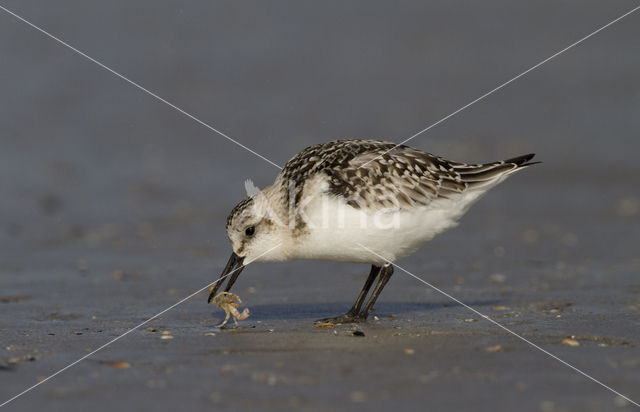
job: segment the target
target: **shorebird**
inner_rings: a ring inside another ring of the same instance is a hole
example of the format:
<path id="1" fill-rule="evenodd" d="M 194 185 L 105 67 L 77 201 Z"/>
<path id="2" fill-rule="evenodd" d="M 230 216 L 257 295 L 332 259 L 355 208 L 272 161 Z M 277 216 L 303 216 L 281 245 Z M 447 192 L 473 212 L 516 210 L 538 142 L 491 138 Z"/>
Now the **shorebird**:
<path id="1" fill-rule="evenodd" d="M 328 260 L 371 264 L 371 269 L 363 287 L 351 309 L 345 315 L 318 320 L 322 322 L 345 323 L 365 321 L 393 272 L 393 262 L 414 252 L 423 244 L 438 234 L 454 226 L 474 202 L 513 173 L 536 163 L 530 161 L 534 154 L 483 164 L 471 164 L 455 162 L 403 145 L 371 140 L 339 140 L 308 147 L 288 161 L 277 177 L 274 183 L 236 205 L 227 218 L 226 229 L 233 251 L 217 283 L 210 288 L 209 303 L 216 294 L 225 276 L 230 276 L 224 291 L 229 292 L 247 262 L 260 261 L 283 261 L 301 259 Z M 377 278 L 377 283 L 366 304 L 365 299 Z"/>

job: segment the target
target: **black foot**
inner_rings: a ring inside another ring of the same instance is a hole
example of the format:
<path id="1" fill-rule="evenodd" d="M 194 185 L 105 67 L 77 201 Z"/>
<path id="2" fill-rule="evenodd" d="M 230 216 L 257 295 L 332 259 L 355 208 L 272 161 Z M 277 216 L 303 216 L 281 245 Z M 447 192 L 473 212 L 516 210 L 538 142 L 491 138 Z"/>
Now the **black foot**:
<path id="1" fill-rule="evenodd" d="M 315 321 L 315 323 L 328 323 L 337 324 L 358 323 L 365 322 L 367 317 L 357 314 L 347 313 L 340 316 L 321 319 Z"/>

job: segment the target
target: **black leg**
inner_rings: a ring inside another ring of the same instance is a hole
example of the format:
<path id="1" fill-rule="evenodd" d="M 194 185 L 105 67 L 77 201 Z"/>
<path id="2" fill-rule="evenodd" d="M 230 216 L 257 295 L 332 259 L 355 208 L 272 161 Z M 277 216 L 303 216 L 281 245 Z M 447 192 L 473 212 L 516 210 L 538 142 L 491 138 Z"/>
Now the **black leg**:
<path id="1" fill-rule="evenodd" d="M 381 267 L 372 265 L 370 273 L 361 291 L 354 304 L 348 313 L 354 315 L 358 314 L 371 287 L 375 279 L 378 275 L 380 273 Z"/>
<path id="2" fill-rule="evenodd" d="M 365 299 L 375 279 L 378 275 L 380 273 L 381 267 L 372 265 L 371 270 L 365 283 L 360 293 L 351 309 L 346 314 L 335 317 L 317 320 L 316 322 L 331 323 L 350 323 L 357 322 L 360 320 L 358 315 Z"/>
<path id="3" fill-rule="evenodd" d="M 393 273 L 393 266 L 390 264 L 383 266 L 378 281 L 370 298 L 362 312 L 358 316 L 362 322 L 366 320 L 376 301 L 382 290 L 385 286 L 391 277 Z"/>

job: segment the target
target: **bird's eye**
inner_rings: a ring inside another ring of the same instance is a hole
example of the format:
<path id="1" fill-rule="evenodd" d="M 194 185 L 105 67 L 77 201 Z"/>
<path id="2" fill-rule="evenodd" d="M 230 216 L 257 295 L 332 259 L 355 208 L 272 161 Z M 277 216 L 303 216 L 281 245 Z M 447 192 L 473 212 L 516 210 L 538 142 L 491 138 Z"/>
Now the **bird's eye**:
<path id="1" fill-rule="evenodd" d="M 245 229 L 245 232 L 246 236 L 252 236 L 255 232 L 255 226 L 250 226 Z"/>

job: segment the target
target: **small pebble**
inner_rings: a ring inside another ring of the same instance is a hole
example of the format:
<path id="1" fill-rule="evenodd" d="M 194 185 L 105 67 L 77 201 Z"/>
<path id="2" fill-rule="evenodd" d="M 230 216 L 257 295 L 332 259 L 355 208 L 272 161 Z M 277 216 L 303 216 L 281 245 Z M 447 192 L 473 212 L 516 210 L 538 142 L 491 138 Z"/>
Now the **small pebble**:
<path id="1" fill-rule="evenodd" d="M 490 275 L 490 281 L 494 283 L 501 283 L 505 282 L 506 278 L 506 276 L 502 274 L 497 273 Z"/>
<path id="2" fill-rule="evenodd" d="M 216 333 L 212 332 L 208 332 L 203 334 L 205 335 L 203 336 L 216 336 Z"/>
<path id="3" fill-rule="evenodd" d="M 562 344 L 565 345 L 575 347 L 580 346 L 580 343 L 576 340 L 572 338 L 566 338 L 562 340 Z"/>
<path id="4" fill-rule="evenodd" d="M 335 324 L 331 323 L 321 323 L 319 324 L 314 324 L 313 327 L 316 328 L 335 328 Z"/>
<path id="5" fill-rule="evenodd" d="M 404 349 L 404 354 L 409 355 L 411 355 L 415 354 L 415 350 L 411 348 L 408 348 Z"/>
<path id="6" fill-rule="evenodd" d="M 114 368 L 127 368 L 131 367 L 130 363 L 126 362 L 101 362 L 104 364 Z"/>
<path id="7" fill-rule="evenodd" d="M 360 391 L 350 392 L 350 398 L 352 402 L 364 402 L 366 399 L 366 394 L 363 392 Z"/>
<path id="8" fill-rule="evenodd" d="M 357 330 L 352 333 L 354 335 L 352 336 L 360 337 L 364 337 L 365 335 L 366 334 L 362 331 Z"/>
<path id="9" fill-rule="evenodd" d="M 502 346 L 500 345 L 494 345 L 496 346 L 492 346 L 485 348 L 486 353 L 487 352 L 497 352 L 502 350 Z"/>
<path id="10" fill-rule="evenodd" d="M 618 395 L 614 400 L 615 405 L 620 408 L 625 407 L 628 405 L 628 401 L 624 398 L 623 397 Z"/>
<path id="11" fill-rule="evenodd" d="M 619 199 L 616 208 L 617 213 L 621 216 L 626 217 L 630 217 L 636 215 L 640 210 L 640 200 L 636 198 L 629 197 Z"/>
<path id="12" fill-rule="evenodd" d="M 80 272 L 86 272 L 88 269 L 88 263 L 84 260 L 78 260 L 76 263 L 76 270 L 78 270 Z"/>
<path id="13" fill-rule="evenodd" d="M 539 240 L 540 236 L 539 232 L 535 230 L 527 230 L 523 232 L 522 237 L 525 242 L 530 243 L 535 243 Z"/>
<path id="14" fill-rule="evenodd" d="M 111 274 L 114 279 L 119 280 L 123 280 L 125 276 L 124 270 L 118 269 L 113 271 L 112 272 Z"/>
<path id="15" fill-rule="evenodd" d="M 169 335 L 162 335 L 160 338 L 164 340 L 173 339 L 173 336 Z"/>

